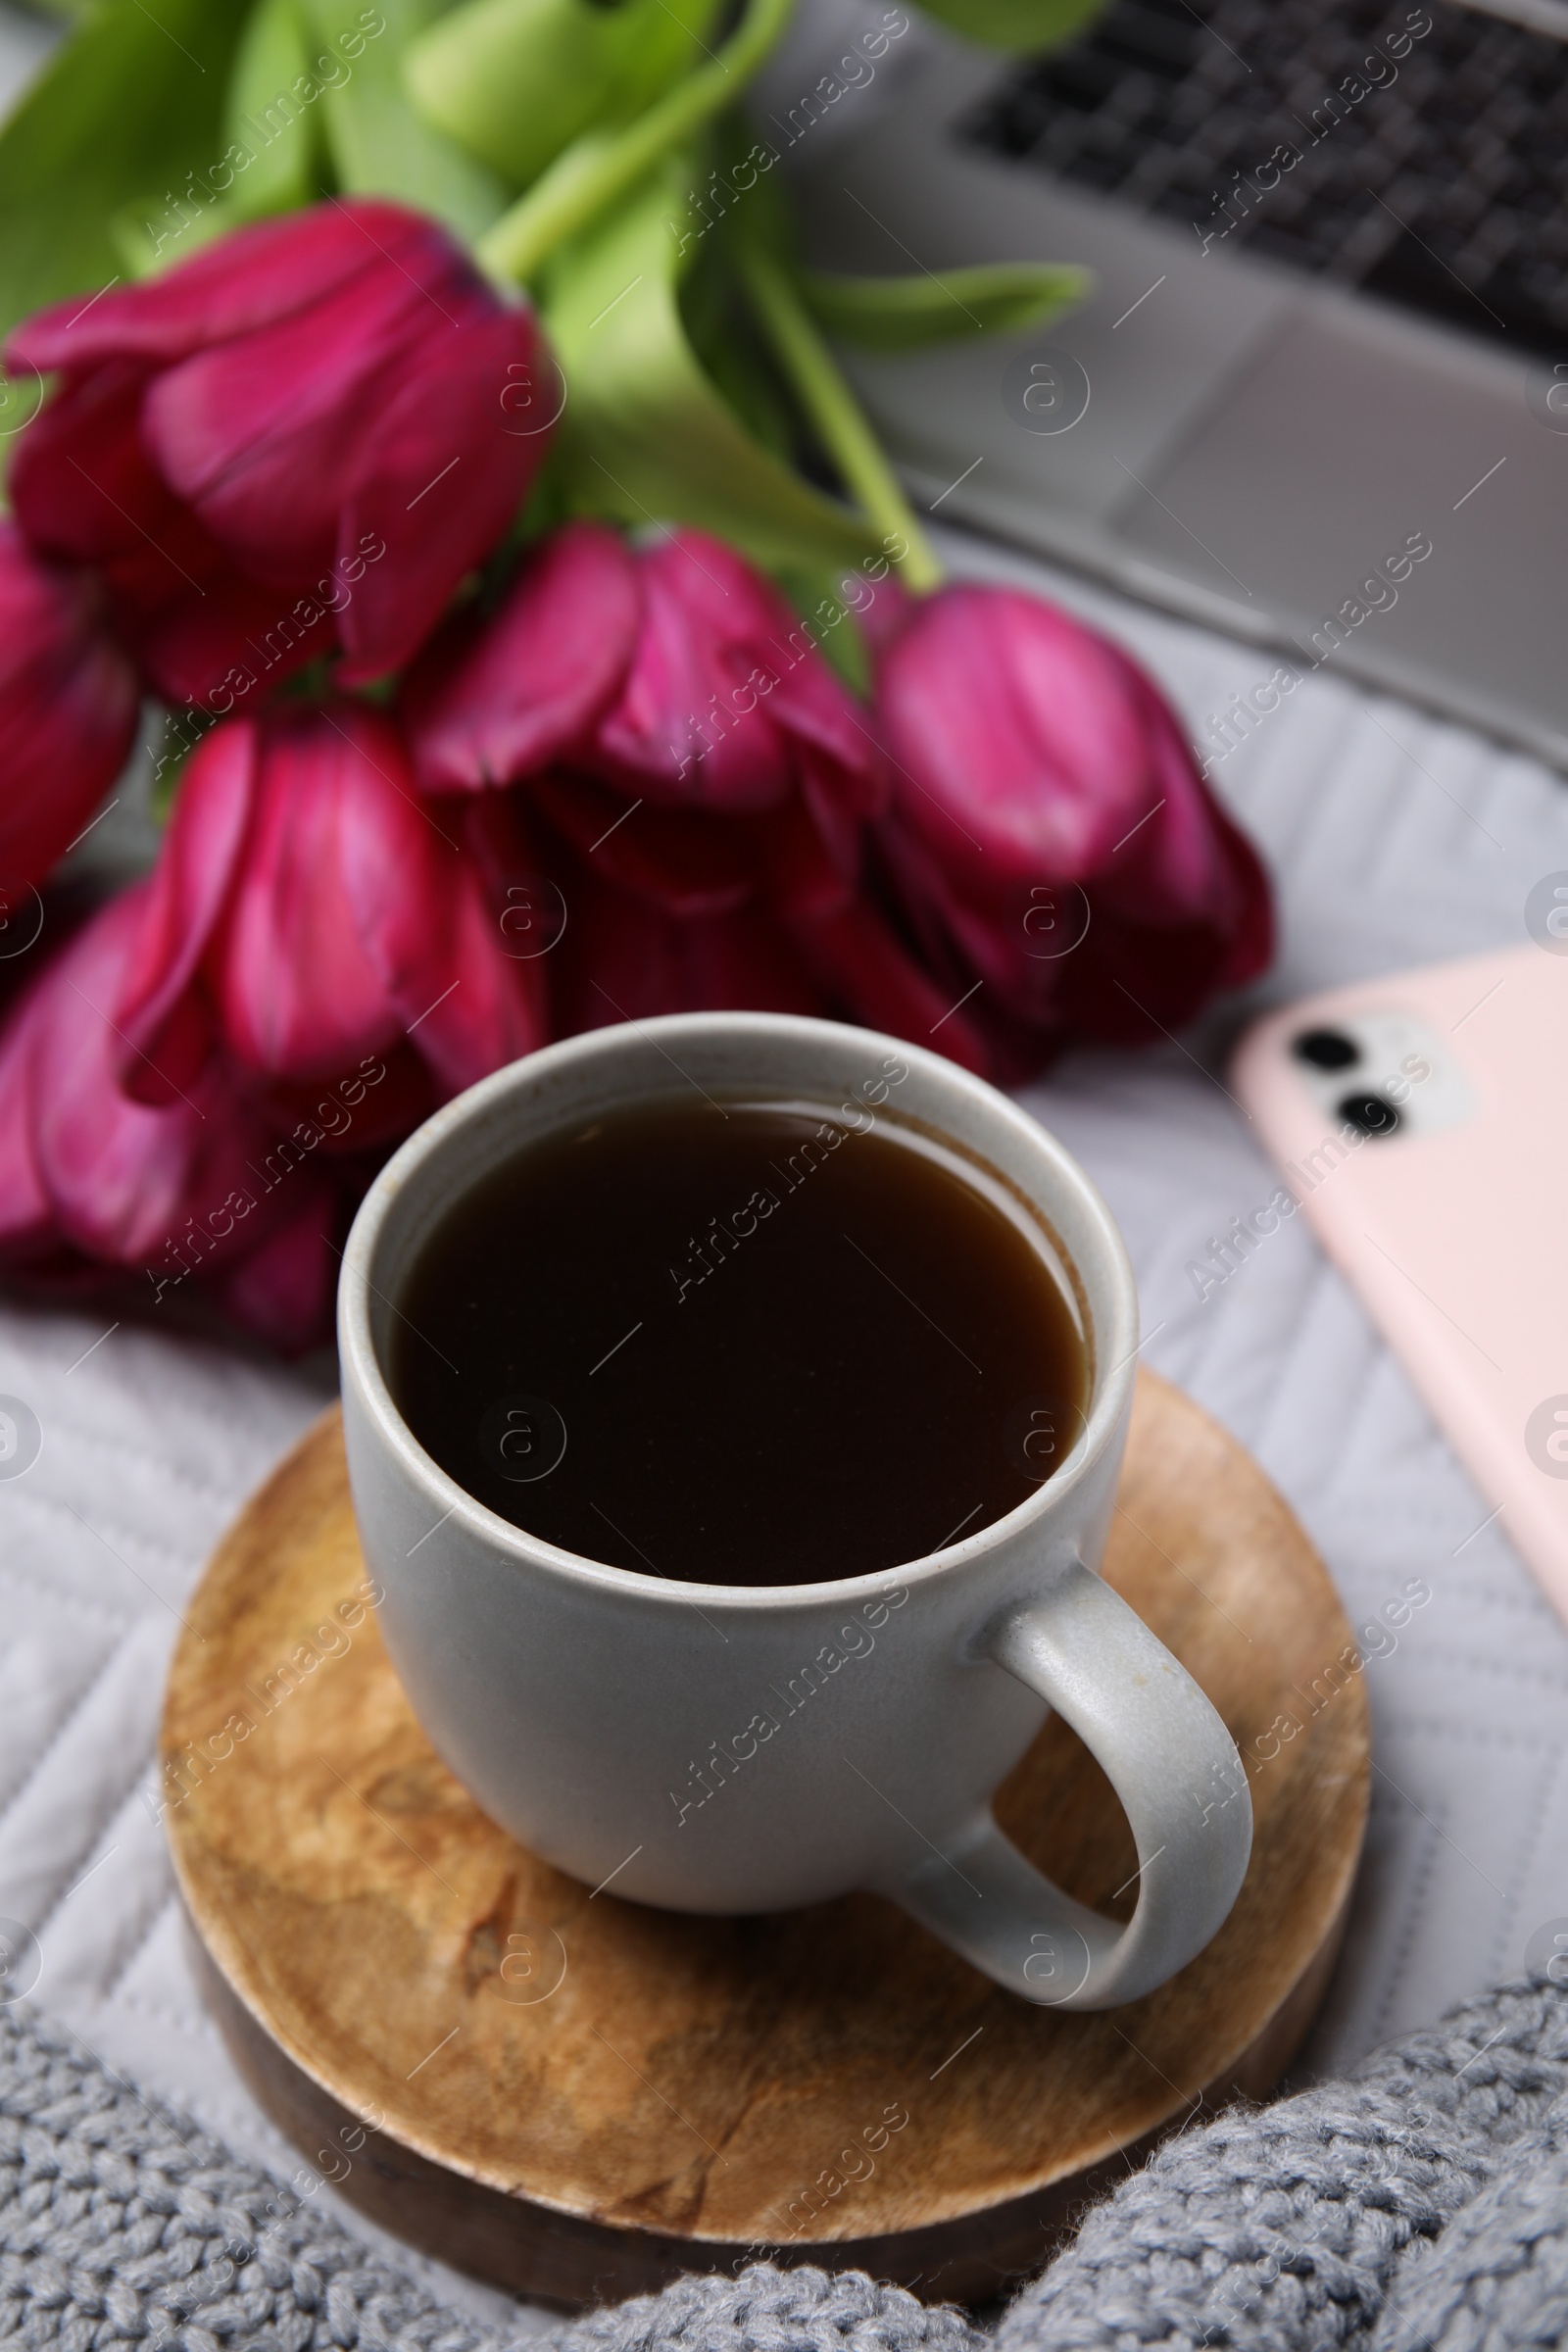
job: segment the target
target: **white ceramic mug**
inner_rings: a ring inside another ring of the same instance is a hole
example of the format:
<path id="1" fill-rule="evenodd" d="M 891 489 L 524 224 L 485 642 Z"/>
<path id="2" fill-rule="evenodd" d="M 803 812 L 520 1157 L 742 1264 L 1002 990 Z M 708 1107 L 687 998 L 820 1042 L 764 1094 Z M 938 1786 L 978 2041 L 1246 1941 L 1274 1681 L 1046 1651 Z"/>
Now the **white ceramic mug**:
<path id="1" fill-rule="evenodd" d="M 1130 1412 L 1138 1338 L 1136 1292 L 1122 1241 L 1099 1194 L 1057 1142 L 1004 1098 L 946 1059 L 862 1030 L 786 1015 L 690 1014 L 602 1029 L 542 1051 L 497 1073 L 440 1110 L 390 1159 L 359 1211 L 345 1255 L 339 1312 L 347 1456 L 364 1554 L 387 1592 L 380 1619 L 396 1668 L 434 1745 L 489 1815 L 536 1853 L 584 1882 L 641 1901 L 698 1912 L 766 1912 L 869 1888 L 888 1896 L 990 1977 L 1029 2000 L 1071 2009 L 1106 2007 L 1144 1995 L 1198 1954 L 1229 1913 L 1246 1871 L 1252 1830 L 1244 1771 L 1223 1723 L 1187 1672 L 1099 1576 Z M 405 1424 L 385 1380 L 388 1335 L 410 1268 L 452 1202 L 499 1162 L 565 1124 L 696 1088 L 710 1097 L 800 1099 L 924 1126 L 1008 1186 L 1072 1272 L 1093 1364 L 1088 1414 L 1055 1473 L 1011 1513 L 924 1559 L 856 1578 L 774 1587 L 687 1584 L 565 1553 L 498 1517 L 438 1468 Z M 1124 1926 L 1077 1904 L 1036 1871 L 998 1829 L 988 1801 L 1054 1707 L 1104 1767 L 1131 1824 L 1139 1859 L 1137 1908 Z M 1217 1776 L 1241 1801 L 1210 1803 Z"/>

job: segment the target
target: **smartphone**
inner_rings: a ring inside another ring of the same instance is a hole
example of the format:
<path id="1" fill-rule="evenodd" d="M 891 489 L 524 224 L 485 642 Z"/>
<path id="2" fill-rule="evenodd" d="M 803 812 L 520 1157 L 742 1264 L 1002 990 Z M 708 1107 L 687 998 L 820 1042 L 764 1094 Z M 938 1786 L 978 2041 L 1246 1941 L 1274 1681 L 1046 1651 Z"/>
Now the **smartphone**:
<path id="1" fill-rule="evenodd" d="M 1246 1032 L 1233 1061 L 1232 1086 L 1279 1166 L 1283 1183 L 1265 1212 L 1234 1224 L 1225 1246 L 1240 1257 L 1284 1216 L 1302 1214 L 1395 1350 L 1503 1527 L 1562 1615 L 1568 1619 L 1568 871 L 1540 884 L 1527 909 L 1527 944 L 1326 992 L 1261 1018 Z"/>

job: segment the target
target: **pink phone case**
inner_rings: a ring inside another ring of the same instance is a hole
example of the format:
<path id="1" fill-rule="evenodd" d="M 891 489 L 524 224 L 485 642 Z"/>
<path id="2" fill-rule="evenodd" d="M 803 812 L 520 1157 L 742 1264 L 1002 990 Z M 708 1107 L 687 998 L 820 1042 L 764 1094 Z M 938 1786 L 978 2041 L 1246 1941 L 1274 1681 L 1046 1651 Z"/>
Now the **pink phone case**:
<path id="1" fill-rule="evenodd" d="M 1568 1614 L 1568 907 L 1542 915 L 1542 943 L 1432 966 L 1315 996 L 1257 1021 L 1244 1037 L 1233 1063 L 1233 1087 L 1318 1238 L 1358 1294 L 1556 1608 Z M 1302 1059 L 1299 1041 L 1317 1031 L 1356 1048 L 1356 1062 L 1329 1070 Z M 1395 1132 L 1360 1136 L 1340 1108 L 1349 1099 L 1370 1121 L 1380 1100 L 1394 1106 Z M 1231 1244 L 1245 1252 L 1245 1229 Z"/>

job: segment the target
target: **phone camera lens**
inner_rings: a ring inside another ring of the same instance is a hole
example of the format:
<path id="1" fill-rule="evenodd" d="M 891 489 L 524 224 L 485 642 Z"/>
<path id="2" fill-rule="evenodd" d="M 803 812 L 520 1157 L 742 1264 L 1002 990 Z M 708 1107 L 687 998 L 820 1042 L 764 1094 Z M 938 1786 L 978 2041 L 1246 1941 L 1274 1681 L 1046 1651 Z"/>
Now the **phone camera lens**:
<path id="1" fill-rule="evenodd" d="M 1360 1059 L 1359 1049 L 1348 1035 L 1336 1029 L 1324 1027 L 1311 1029 L 1297 1036 L 1293 1042 L 1292 1050 L 1298 1059 L 1316 1069 L 1328 1072 L 1348 1068 Z"/>
<path id="2" fill-rule="evenodd" d="M 1366 1137 L 1385 1138 L 1393 1135 L 1401 1123 L 1398 1110 L 1386 1097 L 1372 1093 L 1355 1093 L 1344 1097 L 1336 1107 L 1341 1119 Z"/>

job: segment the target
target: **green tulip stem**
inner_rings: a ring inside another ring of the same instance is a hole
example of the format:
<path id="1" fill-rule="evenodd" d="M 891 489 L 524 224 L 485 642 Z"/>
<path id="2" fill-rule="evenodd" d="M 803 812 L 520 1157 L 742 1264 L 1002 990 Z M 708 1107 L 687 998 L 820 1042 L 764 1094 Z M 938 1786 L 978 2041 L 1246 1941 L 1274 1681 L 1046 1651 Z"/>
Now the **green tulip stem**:
<path id="1" fill-rule="evenodd" d="M 735 100 L 789 24 L 797 0 L 749 0 L 738 26 L 710 61 L 686 76 L 629 125 L 614 131 L 589 131 L 570 145 L 478 241 L 476 251 L 481 266 L 499 279 L 525 284 L 560 244 L 579 233 L 641 179 L 667 152 Z"/>
<path id="2" fill-rule="evenodd" d="M 906 544 L 899 565 L 906 585 L 918 594 L 936 589 L 944 578 L 943 568 L 855 395 L 785 269 L 754 240 L 738 241 L 737 259 L 751 304 L 785 374 L 853 497 L 873 528 Z"/>

